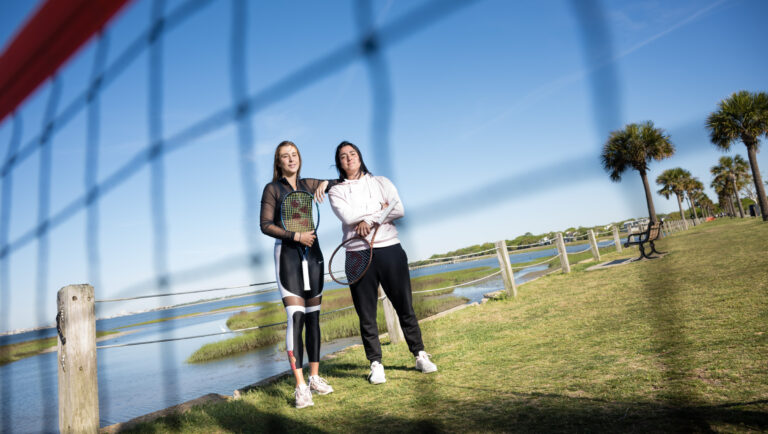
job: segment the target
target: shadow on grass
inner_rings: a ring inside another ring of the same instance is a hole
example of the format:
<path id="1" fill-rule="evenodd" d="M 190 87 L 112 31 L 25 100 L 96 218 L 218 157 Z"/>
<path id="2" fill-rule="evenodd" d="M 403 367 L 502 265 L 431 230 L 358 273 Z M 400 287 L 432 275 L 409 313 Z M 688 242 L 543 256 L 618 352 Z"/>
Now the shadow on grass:
<path id="1" fill-rule="evenodd" d="M 552 394 L 520 393 L 509 390 L 501 380 L 498 388 L 437 384 L 435 375 L 418 375 L 412 378 L 398 378 L 398 382 L 413 382 L 409 390 L 414 391 L 416 404 L 410 404 L 409 413 L 423 417 L 397 417 L 380 413 L 377 408 L 371 408 L 368 413 L 358 415 L 339 415 L 340 427 L 328 428 L 333 431 L 400 432 L 444 432 L 483 431 L 526 432 L 711 432 L 726 430 L 768 430 L 768 400 L 760 400 L 712 405 L 689 405 L 672 402 L 627 402 Z M 349 363 L 328 363 L 325 368 L 332 376 L 359 377 L 360 366 Z M 410 366 L 387 366 L 388 370 L 414 371 Z M 463 396 L 460 400 L 445 399 L 446 395 Z M 457 389 L 457 394 L 446 393 L 446 389 Z M 470 399 L 461 391 L 469 391 Z M 428 416 L 439 412 L 437 417 Z"/>
<path id="2" fill-rule="evenodd" d="M 614 402 L 596 399 L 563 396 L 551 394 L 523 394 L 511 392 L 499 392 L 493 399 L 445 400 L 436 403 L 428 401 L 409 409 L 410 413 L 424 415 L 420 417 L 399 417 L 381 413 L 387 411 L 373 406 L 362 413 L 347 412 L 337 418 L 338 424 L 317 427 L 288 416 L 261 411 L 255 405 L 242 401 L 207 406 L 194 415 L 175 415 L 164 418 L 162 424 L 151 426 L 141 425 L 130 431 L 144 433 L 167 432 L 184 432 L 194 428 L 198 418 L 201 426 L 211 427 L 212 422 L 218 429 L 230 432 L 388 432 L 432 433 L 437 432 L 640 432 L 708 432 L 740 430 L 752 430 L 763 431 L 768 429 L 768 412 L 748 407 L 768 404 L 767 400 L 711 406 L 666 406 L 658 403 Z M 278 389 L 268 388 L 264 392 L 281 393 Z M 428 416 L 439 411 L 440 417 Z"/>
<path id="3" fill-rule="evenodd" d="M 130 429 L 119 431 L 126 433 L 155 433 L 178 432 L 204 432 L 213 425 L 217 427 L 216 432 L 223 430 L 227 432 L 260 433 L 294 432 L 309 433 L 322 433 L 326 431 L 300 421 L 291 417 L 263 411 L 252 404 L 242 400 L 238 400 L 225 403 L 215 404 L 198 407 L 198 411 L 190 413 L 169 415 L 150 424 L 140 424 Z M 286 399 L 286 405 L 293 406 L 293 399 Z"/>

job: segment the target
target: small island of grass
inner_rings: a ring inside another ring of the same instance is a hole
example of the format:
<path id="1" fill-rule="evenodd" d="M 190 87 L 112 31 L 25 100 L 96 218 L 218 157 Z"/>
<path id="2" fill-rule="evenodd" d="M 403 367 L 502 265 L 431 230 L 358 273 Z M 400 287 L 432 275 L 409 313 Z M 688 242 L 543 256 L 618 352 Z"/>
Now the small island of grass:
<path id="1" fill-rule="evenodd" d="M 270 304 L 255 312 L 239 312 L 228 319 L 227 326 L 233 330 L 279 323 L 280 325 L 246 332 L 232 338 L 204 345 L 189 357 L 188 362 L 193 363 L 206 362 L 236 355 L 282 342 L 285 332 L 285 313 L 281 302 Z M 417 293 L 421 291 L 443 288 L 480 278 L 492 273 L 496 269 L 489 267 L 480 267 L 464 270 L 454 271 L 419 277 L 411 279 L 413 295 L 413 305 L 417 318 L 422 319 L 468 302 L 466 298 L 447 295 L 452 292 L 453 288 L 427 293 Z M 321 316 L 322 341 L 327 342 L 342 338 L 359 335 L 358 317 L 353 309 L 348 309 Z M 348 287 L 324 292 L 322 305 L 324 313 L 353 305 Z M 383 308 L 379 306 L 377 319 L 379 330 L 386 330 Z"/>

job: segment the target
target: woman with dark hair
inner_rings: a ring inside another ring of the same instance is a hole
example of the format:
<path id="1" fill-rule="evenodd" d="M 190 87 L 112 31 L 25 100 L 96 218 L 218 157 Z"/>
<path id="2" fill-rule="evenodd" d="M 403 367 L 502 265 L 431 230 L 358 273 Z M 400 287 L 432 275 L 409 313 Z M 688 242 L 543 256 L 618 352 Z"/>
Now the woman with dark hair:
<path id="1" fill-rule="evenodd" d="M 295 399 L 296 408 L 302 408 L 313 405 L 312 393 L 325 394 L 333 392 L 333 388 L 319 375 L 320 337 L 319 316 L 324 278 L 323 273 L 323 256 L 315 234 L 311 232 L 293 232 L 285 230 L 281 225 L 280 209 L 284 197 L 292 191 L 302 190 L 315 195 L 315 201 L 322 202 L 330 181 L 305 178 L 300 178 L 301 156 L 295 144 L 289 141 L 283 141 L 276 147 L 273 168 L 273 179 L 264 189 L 261 201 L 261 211 L 260 222 L 263 233 L 276 239 L 274 251 L 276 276 L 277 283 L 287 315 L 286 347 L 290 364 L 296 380 Z M 306 346 L 310 369 L 309 386 L 305 383 L 302 369 L 303 361 L 302 329 L 306 328 Z M 302 267 L 302 251 L 304 246 L 309 247 L 308 260 L 310 291 L 304 291 Z M 333 180 L 329 185 L 334 185 L 339 181 Z"/>
<path id="2" fill-rule="evenodd" d="M 412 304 L 410 277 L 406 253 L 401 247 L 393 221 L 404 216 L 404 209 L 396 189 L 390 180 L 381 176 L 374 177 L 366 167 L 358 147 L 344 140 L 336 149 L 335 160 L 340 182 L 328 191 L 331 208 L 342 223 L 343 240 L 356 236 L 371 237 L 374 222 L 379 220 L 382 212 L 394 199 L 397 204 L 379 227 L 373 247 L 373 257 L 369 269 L 359 281 L 350 285 L 354 305 L 359 318 L 361 335 L 366 355 L 371 364 L 371 370 L 368 379 L 373 385 L 386 382 L 382 360 L 382 356 L 376 319 L 377 315 L 378 289 L 380 284 L 396 311 L 409 349 L 415 357 L 415 368 L 424 373 L 434 372 L 438 369 L 424 349 L 420 328 Z"/>

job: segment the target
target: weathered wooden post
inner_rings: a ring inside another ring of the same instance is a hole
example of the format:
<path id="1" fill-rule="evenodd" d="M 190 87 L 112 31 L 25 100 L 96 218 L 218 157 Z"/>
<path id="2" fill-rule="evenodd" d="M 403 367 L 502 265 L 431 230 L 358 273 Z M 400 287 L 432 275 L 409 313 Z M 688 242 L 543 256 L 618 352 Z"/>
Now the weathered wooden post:
<path id="1" fill-rule="evenodd" d="M 505 241 L 502 240 L 495 243 L 497 258 L 499 262 L 502 276 L 507 295 L 515 297 L 517 296 L 516 286 L 513 272 L 509 258 Z"/>
<path id="2" fill-rule="evenodd" d="M 60 433 L 82 433 L 86 432 L 97 433 L 99 426 L 99 415 L 97 369 L 94 288 L 87 284 L 67 286 L 59 290 L 57 298 L 57 329 L 59 334 L 58 345 L 58 413 L 59 429 Z"/>
<path id="3" fill-rule="evenodd" d="M 390 341 L 393 344 L 397 344 L 404 341 L 404 336 L 395 310 L 391 302 L 387 296 L 382 301 L 384 311 L 385 321 L 386 322 Z M 384 296 L 383 288 L 379 284 L 378 292 L 380 297 Z"/>
<path id="4" fill-rule="evenodd" d="M 562 271 L 565 273 L 570 273 L 570 267 L 566 249 L 562 234 L 563 233 L 557 232 L 557 246 L 559 253 Z"/>
<path id="5" fill-rule="evenodd" d="M 682 221 L 684 230 L 687 230 L 688 229 L 688 225 L 686 219 L 683 218 Z"/>
<path id="6" fill-rule="evenodd" d="M 589 229 L 588 232 L 590 248 L 592 252 L 593 257 L 595 261 L 600 261 L 600 255 L 596 240 L 596 238 L 593 229 Z"/>
<path id="7" fill-rule="evenodd" d="M 620 253 L 622 250 L 621 241 L 618 228 L 617 226 L 613 226 L 612 229 L 613 233 L 614 243 L 616 247 L 616 251 Z"/>

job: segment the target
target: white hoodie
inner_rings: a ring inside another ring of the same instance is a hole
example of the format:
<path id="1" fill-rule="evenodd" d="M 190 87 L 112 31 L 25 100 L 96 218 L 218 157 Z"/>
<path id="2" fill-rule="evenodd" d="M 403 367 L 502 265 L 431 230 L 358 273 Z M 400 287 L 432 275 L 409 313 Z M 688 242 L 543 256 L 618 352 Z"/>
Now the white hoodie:
<path id="1" fill-rule="evenodd" d="M 374 244 L 375 248 L 391 246 L 400 243 L 397 230 L 392 222 L 404 216 L 404 209 L 397 191 L 391 181 L 382 176 L 372 176 L 367 174 L 356 180 L 347 180 L 332 187 L 328 193 L 330 204 L 335 214 L 342 221 L 343 242 L 356 236 L 355 227 L 359 222 L 364 221 L 371 225 L 381 217 L 383 204 L 397 200 L 397 204 L 383 222 L 376 234 Z M 360 243 L 352 242 L 346 249 L 352 251 L 364 249 L 366 245 L 362 241 Z M 370 242 L 373 233 L 373 229 L 366 239 Z"/>

